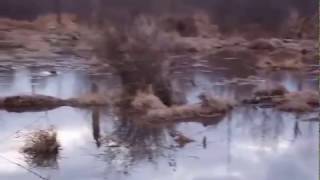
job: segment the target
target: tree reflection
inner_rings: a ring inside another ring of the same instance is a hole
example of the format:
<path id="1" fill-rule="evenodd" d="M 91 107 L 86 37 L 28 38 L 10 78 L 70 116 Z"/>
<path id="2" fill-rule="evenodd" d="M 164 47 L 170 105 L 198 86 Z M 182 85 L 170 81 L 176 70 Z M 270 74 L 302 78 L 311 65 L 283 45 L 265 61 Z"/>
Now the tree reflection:
<path id="1" fill-rule="evenodd" d="M 92 114 L 92 127 L 93 137 L 96 143 L 96 146 L 99 148 L 101 146 L 101 142 L 100 125 L 100 109 L 98 108 L 94 108 Z"/>
<path id="2" fill-rule="evenodd" d="M 246 109 L 249 107 L 245 107 L 243 111 L 243 115 L 244 115 L 243 119 L 245 122 L 249 122 L 244 125 L 244 126 L 248 126 L 250 131 L 249 131 L 253 139 L 259 141 L 257 142 L 261 142 L 261 146 L 263 147 L 267 146 L 268 147 L 270 146 L 275 148 L 279 145 L 279 141 L 280 137 L 284 135 L 285 124 L 284 123 L 283 114 L 280 112 L 275 110 L 269 109 L 262 109 L 258 108 L 250 110 Z M 239 122 L 240 123 L 244 121 Z"/>
<path id="3" fill-rule="evenodd" d="M 160 157 L 166 157 L 171 163 L 172 159 L 170 153 L 175 151 L 178 147 L 171 136 L 169 136 L 175 132 L 175 125 L 171 124 L 151 124 L 140 119 L 140 115 L 131 110 L 130 103 L 131 99 L 126 99 L 124 95 L 120 102 L 114 108 L 112 116 L 116 118 L 112 122 L 112 131 L 102 135 L 101 132 L 106 130 L 101 129 L 101 117 L 102 110 L 98 108 L 93 109 L 92 116 L 92 129 L 93 137 L 98 147 L 100 147 L 103 152 L 98 157 L 107 163 L 109 173 L 122 173 L 126 174 L 130 173 L 130 169 L 136 165 L 144 161 L 149 163 L 156 164 L 156 160 Z"/>
<path id="4" fill-rule="evenodd" d="M 293 141 L 295 141 L 298 137 L 302 135 L 302 130 L 301 132 L 298 120 L 296 120 L 294 126 L 294 132 L 293 130 L 294 134 L 294 138 Z"/>

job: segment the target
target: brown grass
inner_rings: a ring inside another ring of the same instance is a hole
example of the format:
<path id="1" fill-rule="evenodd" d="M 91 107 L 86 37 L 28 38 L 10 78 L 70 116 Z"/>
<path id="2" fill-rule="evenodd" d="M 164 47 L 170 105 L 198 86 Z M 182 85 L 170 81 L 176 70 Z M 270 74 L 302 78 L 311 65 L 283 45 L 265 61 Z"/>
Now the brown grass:
<path id="1" fill-rule="evenodd" d="M 132 107 L 134 107 L 134 109 L 140 112 L 147 112 L 151 110 L 158 110 L 167 108 L 167 106 L 163 104 L 163 102 L 156 96 L 152 93 L 147 93 L 139 91 L 136 96 L 133 100 L 132 103 Z"/>
<path id="2" fill-rule="evenodd" d="M 57 162 L 58 155 L 60 150 L 60 145 L 58 141 L 57 140 L 57 136 L 56 132 L 53 128 L 49 128 L 51 129 L 39 130 L 31 133 L 27 135 L 26 141 L 24 146 L 22 149 L 22 153 L 24 153 L 26 159 L 29 164 L 35 166 L 44 167 L 48 167 L 55 166 Z"/>
<path id="3" fill-rule="evenodd" d="M 6 30 L 9 29 L 21 29 L 32 30 L 36 30 L 37 28 L 34 24 L 28 21 L 21 21 L 5 18 L 1 18 L 0 21 L 0 29 Z"/>
<path id="4" fill-rule="evenodd" d="M 152 94 L 141 94 L 135 98 L 133 106 L 139 109 L 143 109 L 144 114 L 143 117 L 148 121 L 160 121 L 168 122 L 173 121 L 178 121 L 182 119 L 187 119 L 208 117 L 212 117 L 223 116 L 232 109 L 232 104 L 230 102 L 206 95 L 202 95 L 201 98 L 202 102 L 197 104 L 185 105 L 175 105 L 168 107 L 163 104 L 157 97 Z"/>
<path id="5" fill-rule="evenodd" d="M 273 100 L 277 103 L 276 107 L 280 110 L 282 111 L 293 112 L 308 112 L 312 111 L 316 108 L 319 107 L 319 98 L 320 100 L 319 92 L 315 91 L 307 90 L 306 91 L 296 92 L 287 93 L 283 98 L 284 99 L 277 99 Z"/>
<path id="6" fill-rule="evenodd" d="M 307 90 L 295 92 L 288 92 L 283 86 L 279 85 L 275 85 L 271 86 L 270 85 L 266 87 L 264 86 L 255 91 L 253 98 L 244 100 L 243 103 L 248 104 L 264 104 L 264 103 L 268 104 L 277 109 L 281 111 L 290 112 L 304 113 L 305 112 L 311 112 L 315 110 L 320 106 L 319 99 L 320 99 L 319 92 L 311 90 Z"/>
<path id="7" fill-rule="evenodd" d="M 62 28 L 65 30 L 77 30 L 79 25 L 75 23 L 76 18 L 75 15 L 69 14 L 62 14 L 62 23 L 61 25 L 57 24 L 56 19 L 56 15 L 54 14 L 46 14 L 48 15 L 39 16 L 36 20 L 32 21 L 28 21 L 16 20 L 5 18 L 0 18 L 0 29 L 7 30 L 17 30 L 15 29 L 24 30 L 40 30 L 38 31 L 52 29 L 58 28 L 56 27 Z"/>

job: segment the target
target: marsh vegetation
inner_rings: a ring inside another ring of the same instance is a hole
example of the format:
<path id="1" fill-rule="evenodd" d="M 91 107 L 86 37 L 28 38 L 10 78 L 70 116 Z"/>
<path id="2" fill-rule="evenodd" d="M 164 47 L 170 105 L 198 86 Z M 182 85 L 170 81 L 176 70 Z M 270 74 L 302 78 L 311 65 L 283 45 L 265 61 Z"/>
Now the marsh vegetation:
<path id="1" fill-rule="evenodd" d="M 318 13 L 311 1 L 300 3 L 295 0 L 287 0 L 279 2 L 246 0 L 242 2 L 217 0 L 213 1 L 161 1 L 157 0 L 133 2 L 126 0 L 57 1 L 56 0 L 34 1 L 36 6 L 15 1 L 0 1 L 0 121 L 4 122 L 3 137 L 9 137 L 0 148 L 0 158 L 5 156 L 14 167 L 12 171 L 0 171 L 0 178 L 31 179 L 37 174 L 47 174 L 52 179 L 67 180 L 71 177 L 81 179 L 151 179 L 158 175 L 160 179 L 186 178 L 201 179 L 219 178 L 228 179 L 260 179 L 268 173 L 268 179 L 292 179 L 291 174 L 281 174 L 279 169 L 305 179 L 316 179 L 315 160 L 319 121 L 318 64 L 317 21 Z M 13 15 L 9 9 L 20 3 L 25 7 Z M 30 172 L 38 173 L 26 174 L 16 169 L 17 165 Z M 258 168 L 256 174 L 252 174 L 252 167 Z M 308 171 L 301 167 L 301 163 L 308 166 Z M 50 179 L 45 176 L 38 176 L 43 179 Z M 9 11 L 1 11 L 5 6 Z"/>

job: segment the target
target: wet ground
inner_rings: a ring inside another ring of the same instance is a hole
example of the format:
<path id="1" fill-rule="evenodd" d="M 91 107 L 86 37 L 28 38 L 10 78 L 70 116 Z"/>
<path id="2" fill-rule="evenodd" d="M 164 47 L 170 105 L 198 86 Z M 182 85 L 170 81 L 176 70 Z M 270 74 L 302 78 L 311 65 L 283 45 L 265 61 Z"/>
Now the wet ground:
<path id="1" fill-rule="evenodd" d="M 64 107 L 49 111 L 33 113 L 9 113 L 5 111 L 0 111 L 0 135 L 1 139 L 0 148 L 0 179 L 25 180 L 31 180 L 41 178 L 55 180 L 100 180 L 104 179 L 133 180 L 143 179 L 162 180 L 208 180 L 212 179 L 227 180 L 281 180 L 285 179 L 300 180 L 304 179 L 313 180 L 318 179 L 318 153 L 319 121 L 308 121 L 309 118 L 318 117 L 317 113 L 299 115 L 279 112 L 270 108 L 248 106 L 237 107 L 221 121 L 214 121 L 207 123 L 183 123 L 158 127 L 148 127 L 128 122 L 124 122 L 115 116 L 111 108 L 76 109 L 68 107 Z M 247 60 L 240 60 L 234 57 L 225 56 L 214 59 L 206 58 L 186 63 L 176 63 L 172 68 L 172 80 L 175 88 L 179 89 L 185 96 L 187 103 L 198 101 L 198 94 L 209 91 L 216 95 L 231 99 L 241 100 L 251 95 L 255 85 L 269 80 L 281 83 L 290 91 L 318 88 L 317 78 L 301 71 L 283 71 L 273 72 L 256 70 Z M 1 96 L 21 94 L 41 94 L 64 98 L 76 97 L 89 92 L 96 91 L 104 92 L 121 86 L 117 77 L 111 73 L 87 73 L 80 68 L 72 70 L 65 66 L 31 66 L 27 68 L 20 66 L 13 68 L 3 68 L 0 72 L 0 90 Z M 55 127 L 61 147 L 59 157 L 43 167 L 31 163 L 21 152 L 25 139 L 24 134 L 39 129 L 45 129 Z M 195 141 L 181 147 L 174 141 L 170 134 L 174 129 Z M 53 69 L 58 70 L 58 74 L 51 75 L 47 72 Z M 31 168 L 27 171 L 24 167 Z"/>

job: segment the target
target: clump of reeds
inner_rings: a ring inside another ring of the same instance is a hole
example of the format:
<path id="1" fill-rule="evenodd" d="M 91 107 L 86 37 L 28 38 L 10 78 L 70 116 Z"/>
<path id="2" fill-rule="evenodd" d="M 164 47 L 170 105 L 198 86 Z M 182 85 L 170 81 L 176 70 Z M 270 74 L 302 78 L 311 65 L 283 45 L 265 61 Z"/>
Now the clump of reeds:
<path id="1" fill-rule="evenodd" d="M 57 139 L 57 135 L 56 131 L 52 128 L 44 130 L 38 130 L 27 135 L 27 136 L 25 144 L 22 149 L 22 152 L 25 156 L 27 163 L 33 166 L 40 167 L 55 167 L 57 164 L 58 155 L 60 150 L 60 145 Z"/>

